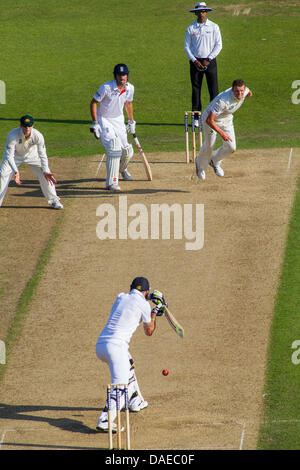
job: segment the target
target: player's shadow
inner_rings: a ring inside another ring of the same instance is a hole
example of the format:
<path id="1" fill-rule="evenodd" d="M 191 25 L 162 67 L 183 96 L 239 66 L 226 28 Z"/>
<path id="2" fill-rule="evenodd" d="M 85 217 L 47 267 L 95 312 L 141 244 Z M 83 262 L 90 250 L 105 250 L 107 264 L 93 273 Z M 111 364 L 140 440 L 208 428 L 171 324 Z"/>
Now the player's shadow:
<path id="1" fill-rule="evenodd" d="M 105 189 L 105 178 L 89 178 L 86 179 L 60 180 L 56 185 L 56 191 L 58 196 L 62 198 L 68 198 L 101 197 L 110 198 L 116 195 L 136 194 L 139 195 L 166 193 L 187 193 L 190 192 L 177 189 L 163 188 L 157 188 L 129 189 L 130 182 L 126 182 L 126 188 L 124 184 L 121 192 L 115 192 L 113 193 Z M 13 196 L 20 197 L 43 197 L 38 180 L 23 180 L 21 187 L 17 185 L 13 181 L 9 184 L 13 187 L 31 189 L 31 191 L 25 191 L 27 192 L 20 191 L 12 193 Z M 120 184 L 122 184 L 122 180 L 120 180 Z"/>
<path id="2" fill-rule="evenodd" d="M 46 123 L 65 124 L 82 125 L 86 125 L 90 126 L 91 124 L 91 120 L 83 120 L 61 119 L 50 119 L 35 117 L 35 125 L 40 122 Z M 138 126 L 179 126 L 181 127 L 185 125 L 184 123 L 176 123 L 154 122 L 138 122 Z M 6 121 L 11 122 L 9 121 L 16 122 L 19 126 L 20 117 L 14 118 L 8 118 L 0 117 L 0 121 Z"/>
<path id="3" fill-rule="evenodd" d="M 0 403 L 0 420 L 3 419 L 32 422 L 44 422 L 52 426 L 65 431 L 82 434 L 97 434 L 96 429 L 91 429 L 78 419 L 73 419 L 65 417 L 61 418 L 48 417 L 39 415 L 41 412 L 73 412 L 75 417 L 79 417 L 81 412 L 94 411 L 99 414 L 102 408 L 59 406 L 49 406 L 19 405 L 9 405 L 4 403 Z M 40 413 L 37 415 L 34 413 Z"/>

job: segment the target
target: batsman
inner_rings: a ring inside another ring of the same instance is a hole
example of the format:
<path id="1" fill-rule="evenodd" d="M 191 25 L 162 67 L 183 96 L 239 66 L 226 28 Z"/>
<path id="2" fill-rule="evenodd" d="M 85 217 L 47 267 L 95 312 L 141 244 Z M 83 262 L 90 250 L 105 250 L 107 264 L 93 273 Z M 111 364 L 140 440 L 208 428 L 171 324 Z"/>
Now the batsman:
<path id="1" fill-rule="evenodd" d="M 107 322 L 99 336 L 96 345 L 96 355 L 100 360 L 108 365 L 111 378 L 111 384 L 128 384 L 129 410 L 132 412 L 139 412 L 148 406 L 141 393 L 136 377 L 133 359 L 129 351 L 129 346 L 131 338 L 133 334 L 142 322 L 145 335 L 150 337 L 154 333 L 156 326 L 156 317 L 164 315 L 165 307 L 162 293 L 156 290 L 150 295 L 150 287 L 148 279 L 144 277 L 137 277 L 131 282 L 129 293 L 120 293 L 117 297 L 111 309 L 110 315 Z M 108 431 L 108 404 L 106 400 L 106 404 L 98 419 L 96 427 L 98 431 Z M 116 407 L 116 390 L 113 389 L 111 397 L 111 410 L 112 430 L 116 433 L 116 425 L 114 422 L 117 414 Z M 121 388 L 120 409 L 124 408 L 125 404 L 124 390 Z M 156 305 L 151 311 L 150 300 Z"/>
<path id="2" fill-rule="evenodd" d="M 102 84 L 92 99 L 90 105 L 90 112 L 93 123 L 90 130 L 98 140 L 100 139 L 106 151 L 106 167 L 107 171 L 106 184 L 106 189 L 112 191 L 120 191 L 119 180 L 119 173 L 121 173 L 123 180 L 129 181 L 133 179 L 127 169 L 130 160 L 134 154 L 132 145 L 128 143 L 126 129 L 129 133 L 134 134 L 136 124 L 133 118 L 133 106 L 134 86 L 128 82 L 129 70 L 126 64 L 118 64 L 113 68 L 114 80 Z M 126 127 L 123 112 L 124 106 L 128 117 L 128 123 Z"/>

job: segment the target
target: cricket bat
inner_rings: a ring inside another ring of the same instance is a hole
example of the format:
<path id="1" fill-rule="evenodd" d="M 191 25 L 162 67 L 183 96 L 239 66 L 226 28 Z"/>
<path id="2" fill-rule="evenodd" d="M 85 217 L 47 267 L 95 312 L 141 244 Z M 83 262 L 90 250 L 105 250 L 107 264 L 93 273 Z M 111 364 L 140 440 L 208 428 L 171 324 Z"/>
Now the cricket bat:
<path id="1" fill-rule="evenodd" d="M 150 166 L 143 150 L 136 135 L 137 134 L 132 134 L 134 141 L 139 152 L 142 158 L 144 165 L 147 177 L 149 181 L 152 181 L 152 172 Z"/>
<path id="2" fill-rule="evenodd" d="M 165 307 L 165 316 L 168 321 L 170 325 L 174 330 L 177 333 L 178 337 L 179 335 L 182 339 L 184 334 L 184 330 L 183 328 L 179 323 L 174 316 L 166 306 Z"/>

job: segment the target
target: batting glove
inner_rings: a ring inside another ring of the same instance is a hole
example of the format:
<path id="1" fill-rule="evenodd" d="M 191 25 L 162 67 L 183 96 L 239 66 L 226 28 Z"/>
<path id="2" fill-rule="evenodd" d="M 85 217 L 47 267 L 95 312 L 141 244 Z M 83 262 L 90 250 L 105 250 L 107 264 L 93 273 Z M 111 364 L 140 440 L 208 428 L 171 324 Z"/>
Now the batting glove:
<path id="1" fill-rule="evenodd" d="M 156 315 L 157 316 L 162 316 L 165 312 L 165 307 L 161 304 L 159 305 L 158 305 L 152 309 L 151 313 Z"/>
<path id="2" fill-rule="evenodd" d="M 158 291 L 159 290 L 154 290 L 152 294 L 150 294 L 150 299 L 153 303 L 157 305 L 161 304 L 165 305 L 166 303 L 163 296 L 162 292 Z"/>
<path id="3" fill-rule="evenodd" d="M 90 128 L 90 132 L 92 132 L 97 140 L 98 139 L 100 138 L 100 131 L 101 129 L 99 124 L 96 120 L 94 123 L 93 121 L 93 125 Z"/>
<path id="4" fill-rule="evenodd" d="M 127 125 L 126 128 L 127 132 L 133 134 L 135 134 L 136 122 L 133 120 L 129 120 Z"/>

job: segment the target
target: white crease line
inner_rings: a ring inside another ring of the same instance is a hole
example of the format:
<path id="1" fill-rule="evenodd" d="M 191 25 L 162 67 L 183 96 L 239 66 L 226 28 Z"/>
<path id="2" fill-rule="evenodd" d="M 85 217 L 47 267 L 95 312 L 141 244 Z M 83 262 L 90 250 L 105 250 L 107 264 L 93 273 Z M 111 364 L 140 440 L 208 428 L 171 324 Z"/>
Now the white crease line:
<path id="1" fill-rule="evenodd" d="M 300 421 L 300 420 L 296 419 L 281 419 L 277 420 L 273 420 L 270 422 L 275 423 L 292 423 L 294 422 L 299 423 Z"/>
<path id="2" fill-rule="evenodd" d="M 0 450 L 2 450 L 2 446 L 4 442 L 5 437 L 7 433 L 8 432 L 15 431 L 15 429 L 7 429 L 3 431 L 0 442 Z"/>
<path id="3" fill-rule="evenodd" d="M 234 421 L 230 422 L 223 422 L 203 423 L 199 423 L 187 424 L 183 427 L 204 427 L 217 426 L 238 425 L 242 427 L 241 436 L 239 446 L 239 450 L 243 450 L 243 445 L 245 437 L 246 429 L 246 422 L 242 423 L 237 421 Z M 205 447 L 205 449 L 212 448 L 228 449 L 228 447 L 220 447 L 216 446 L 214 447 Z"/>
<path id="4" fill-rule="evenodd" d="M 2 434 L 0 442 L 0 451 L 2 449 L 2 445 L 4 441 L 5 437 L 7 431 L 4 431 Z"/>
<path id="5" fill-rule="evenodd" d="M 5 439 L 7 433 L 9 432 L 26 431 L 40 431 L 40 429 L 38 428 L 27 428 L 23 429 L 7 429 L 3 431 L 0 442 L 0 451 L 2 450 L 2 446 L 5 445 L 4 439 Z"/>
<path id="6" fill-rule="evenodd" d="M 246 429 L 246 423 L 244 423 L 243 426 L 241 436 L 239 448 L 239 450 L 243 450 L 243 445 Z"/>
<path id="7" fill-rule="evenodd" d="M 100 168 L 105 156 L 105 154 L 103 154 L 101 159 L 99 163 L 96 171 L 95 176 L 97 176 L 100 169 Z"/>
<path id="8" fill-rule="evenodd" d="M 288 162 L 287 168 L 287 172 L 288 172 L 291 166 L 292 156 L 293 152 L 293 148 L 291 148 L 290 151 Z"/>

